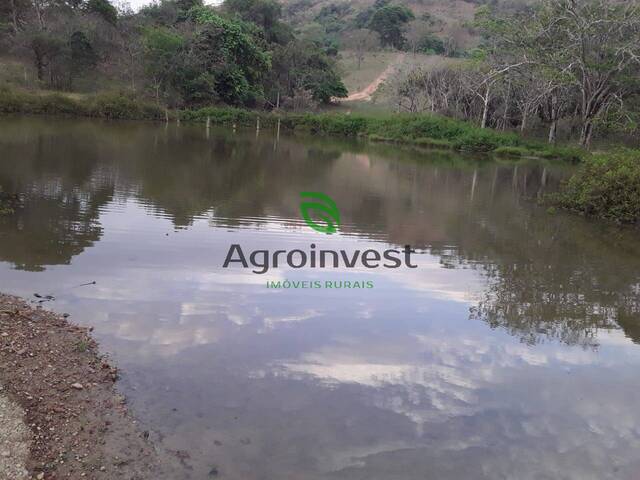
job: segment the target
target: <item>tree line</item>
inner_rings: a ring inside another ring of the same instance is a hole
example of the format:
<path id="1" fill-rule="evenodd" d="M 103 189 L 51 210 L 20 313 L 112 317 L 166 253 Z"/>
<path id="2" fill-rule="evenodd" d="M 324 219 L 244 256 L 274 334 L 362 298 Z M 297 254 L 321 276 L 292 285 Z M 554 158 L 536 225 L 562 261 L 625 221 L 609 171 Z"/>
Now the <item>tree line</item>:
<path id="1" fill-rule="evenodd" d="M 485 6 L 477 11 L 475 23 L 482 35 L 482 44 L 464 61 L 433 69 L 416 69 L 407 73 L 394 85 L 398 110 L 417 112 L 430 111 L 477 122 L 480 126 L 527 131 L 535 124 L 547 126 L 549 143 L 556 143 L 560 123 L 565 123 L 575 134 L 582 146 L 590 146 L 596 128 L 636 131 L 640 114 L 640 3 L 636 0 L 544 0 L 534 5 L 521 7 L 518 11 L 505 14 Z"/>
<path id="2" fill-rule="evenodd" d="M 275 0 L 227 0 L 219 7 L 205 6 L 201 0 L 162 0 L 136 12 L 126 9 L 117 9 L 107 0 L 8 0 L 0 5 L 0 44 L 3 51 L 32 65 L 36 73 L 38 86 L 42 88 L 73 91 L 120 88 L 151 97 L 170 107 L 192 107 L 217 103 L 249 107 L 291 107 L 306 108 L 348 94 L 336 71 L 335 58 L 328 54 L 318 42 L 298 37 L 292 28 L 281 21 L 281 7 Z"/>

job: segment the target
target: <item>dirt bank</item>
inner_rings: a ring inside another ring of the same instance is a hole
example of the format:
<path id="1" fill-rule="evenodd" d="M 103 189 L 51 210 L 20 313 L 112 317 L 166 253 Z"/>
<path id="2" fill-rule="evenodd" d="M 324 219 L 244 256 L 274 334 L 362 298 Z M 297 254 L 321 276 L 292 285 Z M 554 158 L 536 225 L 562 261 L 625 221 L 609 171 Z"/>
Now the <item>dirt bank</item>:
<path id="1" fill-rule="evenodd" d="M 97 346 L 87 329 L 72 325 L 63 317 L 31 306 L 19 299 L 0 294 L 0 431 L 0 479 L 31 478 L 50 480 L 59 479 L 98 479 L 105 480 L 165 478 L 167 470 L 158 454 L 128 415 L 124 399 L 117 394 L 114 385 L 118 372 L 98 354 Z M 31 476 L 21 476 L 25 467 Z"/>

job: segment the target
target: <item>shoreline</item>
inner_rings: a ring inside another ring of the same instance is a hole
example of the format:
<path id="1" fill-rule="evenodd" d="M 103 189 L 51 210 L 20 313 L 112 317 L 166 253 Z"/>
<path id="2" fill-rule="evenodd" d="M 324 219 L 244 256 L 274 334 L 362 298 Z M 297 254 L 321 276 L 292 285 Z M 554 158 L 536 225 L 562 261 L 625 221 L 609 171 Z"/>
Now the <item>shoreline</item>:
<path id="1" fill-rule="evenodd" d="M 114 388 L 119 373 L 99 352 L 97 343 L 89 334 L 92 329 L 74 325 L 64 316 L 30 305 L 22 299 L 0 293 L 0 405 L 9 405 L 0 421 L 0 457 L 0 478 L 32 478 L 40 480 L 74 479 L 149 479 L 162 478 L 165 468 L 158 453 L 149 441 L 147 432 L 139 432 L 135 421 L 128 414 L 125 399 Z"/>
<path id="2" fill-rule="evenodd" d="M 204 123 L 208 125 L 221 125 L 271 128 L 333 137 L 362 138 L 374 142 L 384 142 L 436 149 L 444 149 L 481 154 L 490 153 L 500 156 L 518 158 L 527 157 L 574 162 L 579 162 L 589 155 L 587 151 L 575 146 L 556 146 L 524 138 L 515 132 L 502 132 L 488 128 L 483 129 L 465 121 L 427 113 L 396 113 L 380 114 L 305 112 L 276 112 L 244 109 L 227 106 L 213 106 L 182 110 L 171 110 L 123 93 L 101 93 L 81 99 L 74 99 L 59 93 L 42 94 L 15 90 L 0 89 L 0 114 L 51 115 L 55 116 L 99 118 L 111 120 L 130 120 L 143 121 Z"/>

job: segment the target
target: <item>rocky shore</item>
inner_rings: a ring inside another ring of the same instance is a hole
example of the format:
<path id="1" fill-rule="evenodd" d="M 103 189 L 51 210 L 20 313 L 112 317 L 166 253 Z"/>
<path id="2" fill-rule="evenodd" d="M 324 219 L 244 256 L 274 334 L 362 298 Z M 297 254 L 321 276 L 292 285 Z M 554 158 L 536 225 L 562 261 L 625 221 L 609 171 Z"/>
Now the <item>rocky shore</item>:
<path id="1" fill-rule="evenodd" d="M 73 325 L 64 317 L 30 305 L 21 299 L 0 294 L 0 479 L 27 479 L 49 480 L 68 479 L 154 479 L 164 477 L 161 458 L 147 439 L 148 434 L 138 431 L 136 423 L 128 416 L 125 400 L 114 388 L 119 373 L 105 358 L 101 357 L 88 329 Z"/>

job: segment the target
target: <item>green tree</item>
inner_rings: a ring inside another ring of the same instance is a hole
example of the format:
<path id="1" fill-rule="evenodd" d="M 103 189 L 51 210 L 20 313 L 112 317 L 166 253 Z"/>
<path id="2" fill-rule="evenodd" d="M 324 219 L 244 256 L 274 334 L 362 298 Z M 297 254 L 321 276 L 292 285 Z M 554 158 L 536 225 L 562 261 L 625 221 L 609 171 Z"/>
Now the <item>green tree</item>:
<path id="1" fill-rule="evenodd" d="M 264 74 L 270 70 L 271 58 L 264 41 L 260 39 L 257 27 L 253 24 L 238 20 L 223 18 L 210 9 L 205 7 L 195 11 L 194 16 L 199 28 L 189 47 L 190 53 L 190 69 L 201 72 L 198 82 L 214 86 L 215 91 L 221 100 L 232 105 L 256 105 L 264 98 L 262 81 Z M 187 97 L 192 97 L 193 92 L 188 93 Z"/>
<path id="2" fill-rule="evenodd" d="M 270 32 L 278 22 L 281 16 L 281 7 L 279 3 L 273 0 L 226 0 L 223 5 L 224 9 L 229 12 L 238 15 L 242 20 L 256 24 L 266 32 Z"/>
<path id="3" fill-rule="evenodd" d="M 160 94 L 167 86 L 168 82 L 171 78 L 175 68 L 178 55 L 184 45 L 185 41 L 181 35 L 163 27 L 152 27 L 144 29 L 143 36 L 143 53 L 144 57 L 145 71 L 149 78 L 155 93 L 156 101 L 160 102 Z"/>
<path id="4" fill-rule="evenodd" d="M 72 33 L 69 41 L 70 55 L 70 66 L 69 71 L 71 80 L 76 77 L 85 74 L 90 70 L 94 68 L 98 59 L 97 55 L 93 48 L 90 41 L 84 33 L 80 31 L 76 31 Z"/>
<path id="5" fill-rule="evenodd" d="M 104 20 L 113 25 L 117 24 L 118 13 L 115 7 L 107 0 L 88 0 L 85 6 L 85 11 L 96 14 L 103 18 Z"/>
<path id="6" fill-rule="evenodd" d="M 274 50 L 273 63 L 273 70 L 269 79 L 271 103 L 275 104 L 274 99 L 278 94 L 288 97 L 293 97 L 298 91 L 307 91 L 316 102 L 329 103 L 333 97 L 342 98 L 348 95 L 347 90 L 336 71 L 334 62 L 322 49 L 317 43 L 309 40 L 300 41 L 296 40 L 291 42 L 285 47 L 281 47 Z"/>
<path id="7" fill-rule="evenodd" d="M 403 48 L 405 42 L 404 33 L 404 28 L 407 23 L 415 18 L 411 10 L 404 6 L 396 5 L 385 5 L 374 13 L 368 24 L 368 28 L 378 33 L 383 46 L 389 45 L 399 49 Z"/>

